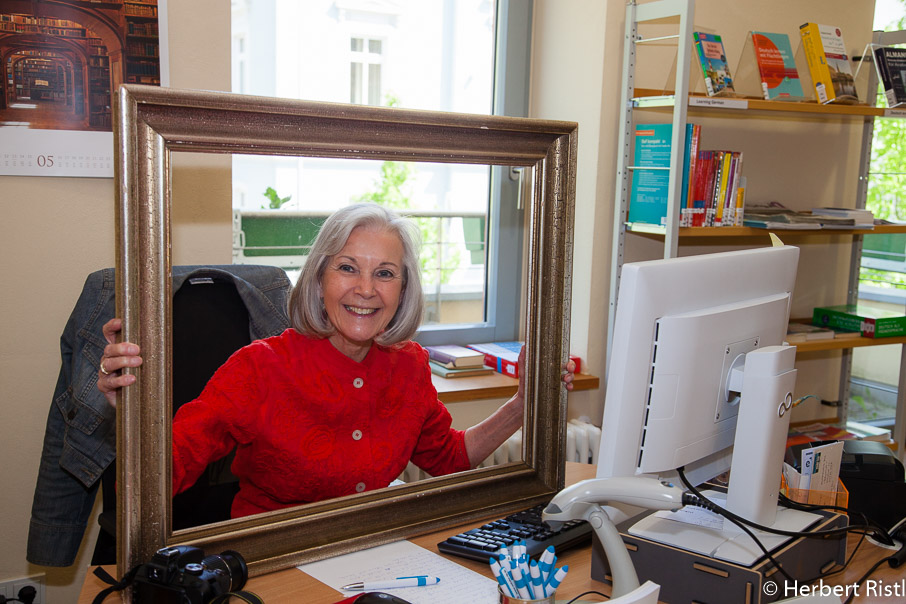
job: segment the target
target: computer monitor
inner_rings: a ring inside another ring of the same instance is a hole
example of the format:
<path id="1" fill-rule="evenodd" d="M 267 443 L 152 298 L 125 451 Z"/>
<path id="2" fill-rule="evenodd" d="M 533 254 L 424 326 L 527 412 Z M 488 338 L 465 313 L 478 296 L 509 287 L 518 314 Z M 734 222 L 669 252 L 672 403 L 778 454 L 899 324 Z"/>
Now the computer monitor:
<path id="1" fill-rule="evenodd" d="M 625 264 L 622 269 L 609 363 L 597 478 L 648 475 L 678 483 L 676 469 L 682 467 L 691 484 L 698 484 L 729 470 L 741 407 L 755 414 L 740 433 L 747 449 L 739 463 L 771 466 L 732 473 L 727 497 L 731 510 L 745 517 L 760 513 L 731 509 L 733 490 L 744 500 L 755 498 L 774 515 L 795 374 L 793 363 L 796 349 L 782 345 L 786 333 L 799 256 L 797 247 L 780 246 Z M 766 368 L 756 369 L 757 357 L 771 356 Z M 762 391 L 773 386 L 777 392 Z M 750 380 L 742 387 L 747 372 Z"/>

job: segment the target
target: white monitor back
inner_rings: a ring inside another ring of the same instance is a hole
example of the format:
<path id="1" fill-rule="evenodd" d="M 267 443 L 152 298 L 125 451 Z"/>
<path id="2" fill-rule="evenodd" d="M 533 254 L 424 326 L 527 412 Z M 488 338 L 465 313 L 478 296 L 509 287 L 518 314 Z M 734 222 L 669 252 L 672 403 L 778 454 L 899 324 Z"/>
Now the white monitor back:
<path id="1" fill-rule="evenodd" d="M 757 347 L 780 344 L 785 333 L 798 262 L 799 248 L 783 246 L 634 263 L 623 265 L 609 365 L 597 476 L 601 477 L 641 475 L 670 476 L 671 470 L 684 464 L 692 480 L 708 479 L 727 469 L 736 423 L 734 404 L 719 406 L 720 390 L 725 387 L 726 359 Z M 652 377 L 655 334 L 660 319 L 668 340 L 661 352 L 666 356 L 652 392 L 659 409 L 646 421 L 650 381 Z M 713 322 L 711 331 L 702 331 L 709 322 Z M 698 402 L 692 409 L 686 408 L 693 399 Z"/>

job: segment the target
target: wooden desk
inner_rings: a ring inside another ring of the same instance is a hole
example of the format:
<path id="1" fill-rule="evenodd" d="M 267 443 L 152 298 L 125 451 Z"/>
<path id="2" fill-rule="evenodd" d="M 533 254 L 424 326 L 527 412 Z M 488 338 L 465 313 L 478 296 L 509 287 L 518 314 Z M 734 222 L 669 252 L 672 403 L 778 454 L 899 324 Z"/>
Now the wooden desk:
<path id="1" fill-rule="evenodd" d="M 260 596 L 266 604 L 297 604 L 302 601 L 299 594 L 304 594 L 304 603 L 309 604 L 332 604 L 343 599 L 342 594 L 296 569 L 292 568 L 250 579 L 246 587 Z M 569 564 L 570 571 L 557 592 L 558 601 L 566 601 L 586 591 L 597 591 L 610 594 L 610 586 L 590 579 L 591 565 L 590 546 L 568 550 L 558 560 L 558 565 Z M 865 542 L 861 547 L 847 570 L 824 581 L 825 585 L 852 585 L 872 564 L 892 553 Z M 906 573 L 898 569 L 891 569 L 885 564 L 870 577 L 886 586 L 899 586 L 898 596 L 875 597 L 865 594 L 864 587 L 853 601 L 860 604 L 892 604 L 906 600 Z M 438 554 L 436 544 L 450 536 L 482 524 L 478 523 L 454 527 L 410 539 L 414 543 Z M 88 573 L 77 604 L 91 604 L 96 594 L 106 587 L 93 573 L 93 567 Z M 569 484 L 594 476 L 595 468 L 591 465 L 567 462 L 567 480 Z M 443 554 L 439 554 L 492 579 L 488 564 Z M 848 541 L 847 558 L 859 538 L 851 535 Z M 606 601 L 599 596 L 589 595 L 581 599 L 589 602 Z M 118 602 L 118 596 L 109 596 L 105 602 Z M 107 568 L 112 575 L 116 568 Z"/>

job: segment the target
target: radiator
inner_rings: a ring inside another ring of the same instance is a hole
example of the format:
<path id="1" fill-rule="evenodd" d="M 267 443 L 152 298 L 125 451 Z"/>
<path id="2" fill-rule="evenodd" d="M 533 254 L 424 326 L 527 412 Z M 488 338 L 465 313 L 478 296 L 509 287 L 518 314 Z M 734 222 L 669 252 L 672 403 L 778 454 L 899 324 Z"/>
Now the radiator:
<path id="1" fill-rule="evenodd" d="M 601 434 L 601 429 L 586 421 L 574 419 L 568 422 L 567 427 L 565 459 L 569 461 L 593 464 L 597 463 Z M 499 447 L 483 462 L 477 467 L 484 467 L 522 460 L 522 430 L 520 429 Z M 403 482 L 411 482 L 430 477 L 425 472 L 410 462 L 398 479 Z"/>

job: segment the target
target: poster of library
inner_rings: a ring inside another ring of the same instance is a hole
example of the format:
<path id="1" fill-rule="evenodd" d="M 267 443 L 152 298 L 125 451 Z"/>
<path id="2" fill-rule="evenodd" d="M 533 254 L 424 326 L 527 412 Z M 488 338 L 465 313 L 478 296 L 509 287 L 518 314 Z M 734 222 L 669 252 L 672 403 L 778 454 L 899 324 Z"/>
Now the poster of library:
<path id="1" fill-rule="evenodd" d="M 112 96 L 122 83 L 161 85 L 161 43 L 158 0 L 57 0 L 36 2 L 29 0 L 0 0 L 0 174 L 15 175 L 113 177 Z"/>

